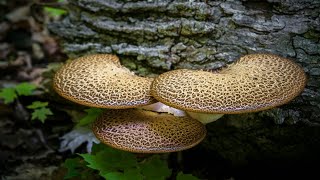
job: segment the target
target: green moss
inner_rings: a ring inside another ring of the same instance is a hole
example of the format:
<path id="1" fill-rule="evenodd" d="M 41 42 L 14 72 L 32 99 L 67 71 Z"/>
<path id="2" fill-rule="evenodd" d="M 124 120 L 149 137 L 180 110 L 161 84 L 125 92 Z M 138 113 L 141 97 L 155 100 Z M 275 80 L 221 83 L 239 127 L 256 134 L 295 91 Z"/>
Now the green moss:
<path id="1" fill-rule="evenodd" d="M 306 32 L 303 36 L 308 39 L 314 39 L 318 41 L 320 36 L 320 32 L 314 30 L 310 30 Z"/>
<path id="2" fill-rule="evenodd" d="M 126 67 L 130 69 L 131 70 L 133 70 L 137 69 L 137 66 L 132 59 L 126 57 L 122 57 L 124 58 L 121 58 L 121 64 Z"/>
<path id="3" fill-rule="evenodd" d="M 147 68 L 140 65 L 138 65 L 137 70 L 137 74 L 142 76 L 146 76 L 151 73 Z"/>

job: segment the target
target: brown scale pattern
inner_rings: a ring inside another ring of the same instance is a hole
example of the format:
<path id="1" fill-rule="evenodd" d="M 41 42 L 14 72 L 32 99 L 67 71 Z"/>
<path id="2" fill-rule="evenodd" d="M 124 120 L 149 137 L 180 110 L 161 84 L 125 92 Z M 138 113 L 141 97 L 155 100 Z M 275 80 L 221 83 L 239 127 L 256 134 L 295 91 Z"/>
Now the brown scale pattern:
<path id="1" fill-rule="evenodd" d="M 208 113 L 220 113 L 229 114 L 249 112 L 253 112 L 267 109 L 287 103 L 302 92 L 306 83 L 306 76 L 302 68 L 292 61 L 285 58 L 270 54 L 254 54 L 241 57 L 238 61 L 219 71 L 214 73 L 205 71 L 181 69 L 172 71 L 162 74 L 154 80 L 151 90 L 151 94 L 159 101 L 176 108 L 188 111 Z"/>
<path id="2" fill-rule="evenodd" d="M 206 134 L 206 129 L 204 125 L 198 121 L 187 117 L 176 117 L 163 112 L 161 114 L 149 111 L 137 109 L 132 109 L 122 110 L 106 110 L 93 124 L 93 131 L 98 139 L 102 142 L 115 148 L 127 151 L 145 153 L 158 153 L 179 151 L 193 147 L 202 141 Z"/>
<path id="3" fill-rule="evenodd" d="M 154 102 L 154 100 L 150 94 L 150 87 L 153 80 L 152 78 L 146 78 L 137 76 L 132 72 L 126 68 L 122 67 L 117 56 L 106 54 L 97 54 L 93 55 L 88 55 L 77 59 L 65 64 L 62 68 L 61 67 L 55 75 L 53 82 L 55 90 L 63 97 L 77 103 L 93 107 L 108 108 L 113 108 L 115 109 L 133 107 L 149 104 Z"/>

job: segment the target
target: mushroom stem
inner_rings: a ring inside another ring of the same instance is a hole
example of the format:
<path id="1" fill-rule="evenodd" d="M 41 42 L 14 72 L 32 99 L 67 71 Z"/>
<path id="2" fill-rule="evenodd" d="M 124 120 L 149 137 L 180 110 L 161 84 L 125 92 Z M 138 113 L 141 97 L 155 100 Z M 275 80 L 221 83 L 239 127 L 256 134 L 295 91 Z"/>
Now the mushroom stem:
<path id="1" fill-rule="evenodd" d="M 175 116 L 182 117 L 182 116 L 186 116 L 186 115 L 185 111 L 174 108 L 166 105 L 160 102 L 158 102 L 156 103 L 140 107 L 141 109 L 146 110 L 157 112 L 161 112 L 165 113 L 172 114 Z"/>
<path id="2" fill-rule="evenodd" d="M 141 109 L 156 112 L 160 112 L 165 113 L 172 114 L 179 117 L 185 116 L 188 114 L 190 117 L 199 121 L 203 124 L 207 124 L 217 120 L 217 119 L 221 118 L 224 114 L 215 114 L 203 113 L 199 113 L 187 111 L 180 110 L 164 104 L 160 102 L 158 102 L 156 103 L 140 107 Z"/>
<path id="3" fill-rule="evenodd" d="M 215 121 L 222 117 L 225 114 L 217 114 L 201 113 L 187 111 L 187 113 L 190 117 L 199 121 L 204 124 L 207 124 Z"/>

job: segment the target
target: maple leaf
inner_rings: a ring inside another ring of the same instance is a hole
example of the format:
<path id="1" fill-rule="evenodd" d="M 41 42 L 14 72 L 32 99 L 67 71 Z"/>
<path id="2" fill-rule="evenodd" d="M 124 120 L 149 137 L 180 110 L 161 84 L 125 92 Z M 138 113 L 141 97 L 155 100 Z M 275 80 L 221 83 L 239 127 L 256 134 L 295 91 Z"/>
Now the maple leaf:
<path id="1" fill-rule="evenodd" d="M 28 96 L 26 95 L 31 95 L 33 91 L 37 88 L 35 85 L 28 83 L 21 83 L 14 87 L 5 88 L 1 89 L 0 94 L 0 98 L 4 99 L 4 103 L 7 104 L 13 102 L 18 96 L 19 95 L 23 95 Z"/>
<path id="2" fill-rule="evenodd" d="M 87 115 L 85 116 L 81 119 L 80 120 L 77 125 L 78 126 L 84 126 L 91 123 L 92 122 L 103 112 L 103 110 L 98 108 L 90 108 L 83 111 L 87 112 Z"/>
<path id="3" fill-rule="evenodd" d="M 13 88 L 3 88 L 3 90 L 2 88 L 0 92 L 0 96 L 3 100 L 4 98 L 4 103 L 7 104 L 12 102 L 17 98 L 17 94 L 15 93 L 15 89 Z"/>
<path id="4" fill-rule="evenodd" d="M 154 155 L 142 161 L 138 161 L 134 153 L 114 149 L 101 143 L 99 144 L 94 144 L 92 150 L 91 154 L 79 154 L 83 159 L 85 161 L 79 161 L 78 163 L 82 164 L 81 171 L 82 172 L 88 171 L 86 169 L 93 170 L 90 172 L 94 172 L 98 171 L 100 176 L 106 179 L 111 180 L 145 180 L 143 179 L 150 180 L 148 179 L 157 180 L 164 180 L 171 176 L 172 171 L 168 167 L 166 159 L 161 159 L 159 155 Z M 78 162 L 75 160 L 65 163 L 68 168 L 68 177 L 75 175 L 78 175 L 79 171 L 77 169 L 80 165 L 74 164 Z M 198 178 L 189 174 L 183 174 L 183 172 L 179 172 L 177 176 L 177 180 L 198 180 Z M 84 167 L 84 162 L 86 162 L 86 167 Z"/>
<path id="5" fill-rule="evenodd" d="M 141 170 L 143 174 L 146 178 L 147 179 L 161 180 L 165 180 L 167 178 L 171 175 L 171 169 L 168 168 L 167 163 L 167 162 L 160 159 L 160 156 L 156 155 L 154 155 L 154 156 L 148 159 L 145 163 L 141 165 Z"/>
<path id="6" fill-rule="evenodd" d="M 27 106 L 28 109 L 35 109 L 48 106 L 48 102 L 46 102 L 34 101 L 32 104 Z"/>
<path id="7" fill-rule="evenodd" d="M 41 121 L 43 124 L 44 122 L 47 118 L 48 115 L 53 115 L 53 114 L 50 109 L 45 107 L 40 107 L 42 108 L 35 109 L 33 113 L 32 114 L 32 118 L 30 119 L 34 120 L 37 119 Z"/>
<path id="8" fill-rule="evenodd" d="M 99 151 L 94 154 L 80 154 L 88 164 L 87 166 L 93 169 L 101 171 L 100 172 L 100 174 L 103 174 L 111 172 L 124 171 L 124 170 L 129 168 L 133 168 L 137 166 L 137 160 L 134 154 L 128 152 L 116 150 L 112 148 L 105 146 L 104 145 L 105 148 L 100 151 Z"/>
<path id="9" fill-rule="evenodd" d="M 28 83 L 22 83 L 18 84 L 15 88 L 16 92 L 17 90 L 18 95 L 22 95 L 27 96 L 32 94 L 32 93 L 37 87 L 36 85 Z"/>
<path id="10" fill-rule="evenodd" d="M 144 179 L 139 170 L 135 168 L 136 169 L 127 169 L 123 171 L 125 172 L 111 172 L 103 174 L 100 175 L 106 179 L 115 180 L 133 180 L 131 179 L 138 180 L 142 180 Z"/>

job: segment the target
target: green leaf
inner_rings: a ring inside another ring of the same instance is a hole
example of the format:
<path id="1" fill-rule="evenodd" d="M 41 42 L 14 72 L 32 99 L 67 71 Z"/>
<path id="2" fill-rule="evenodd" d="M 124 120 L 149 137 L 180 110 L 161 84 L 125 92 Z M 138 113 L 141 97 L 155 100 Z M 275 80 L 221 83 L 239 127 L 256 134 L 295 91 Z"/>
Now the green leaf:
<path id="1" fill-rule="evenodd" d="M 171 175 L 171 169 L 169 169 L 166 162 L 160 159 L 160 158 L 157 154 L 149 159 L 143 164 L 141 165 L 141 169 L 142 173 L 146 178 L 147 179 L 165 179 Z"/>
<path id="2" fill-rule="evenodd" d="M 122 152 L 118 150 L 114 150 L 110 148 L 106 149 L 106 150 L 99 152 L 95 155 L 82 155 L 84 158 L 89 164 L 88 166 L 94 169 L 102 171 L 106 171 L 123 170 L 130 167 L 135 167 L 137 163 L 134 155 L 130 153 L 126 152 Z"/>
<path id="3" fill-rule="evenodd" d="M 105 178 L 107 180 L 125 180 L 124 175 L 123 173 L 119 172 L 109 172 L 107 173 L 101 174 L 101 176 Z"/>
<path id="4" fill-rule="evenodd" d="M 87 115 L 85 116 L 81 119 L 80 120 L 77 125 L 78 126 L 83 126 L 89 124 L 95 120 L 103 111 L 102 109 L 96 108 L 90 108 L 83 111 L 87 112 Z"/>
<path id="5" fill-rule="evenodd" d="M 2 88 L 0 92 L 0 96 L 3 100 L 4 98 L 4 103 L 7 104 L 12 102 L 17 98 L 17 94 L 15 93 L 15 89 L 13 88 L 3 88 L 3 90 Z"/>
<path id="6" fill-rule="evenodd" d="M 97 154 L 99 152 L 103 151 L 107 148 L 111 148 L 102 143 L 96 144 L 94 143 L 92 147 L 92 152 L 90 153 L 94 155 Z"/>
<path id="7" fill-rule="evenodd" d="M 127 152 L 118 150 L 105 146 L 106 147 L 102 150 L 95 153 L 97 154 L 79 154 L 88 164 L 87 166 L 91 168 L 99 171 L 101 175 L 103 175 L 107 173 L 114 172 L 123 171 L 130 168 L 134 168 L 137 167 L 137 160 L 134 154 Z"/>
<path id="8" fill-rule="evenodd" d="M 136 169 L 128 169 L 124 171 L 124 175 L 126 179 L 127 180 L 132 180 L 130 179 L 138 180 L 142 180 L 144 179 L 139 169 L 135 168 Z"/>
<path id="9" fill-rule="evenodd" d="M 126 169 L 123 173 L 121 172 L 111 172 L 103 174 L 101 174 L 101 176 L 108 180 L 143 180 L 143 177 L 138 169 Z"/>
<path id="10" fill-rule="evenodd" d="M 28 83 L 20 83 L 22 84 L 18 84 L 15 88 L 18 94 L 18 95 L 22 95 L 27 96 L 32 94 L 32 93 L 37 87 L 36 85 Z"/>
<path id="11" fill-rule="evenodd" d="M 73 159 L 69 158 L 71 159 L 66 159 L 64 163 L 63 162 L 63 167 L 67 168 L 67 173 L 64 177 L 64 179 L 69 179 L 73 177 L 80 176 L 81 176 L 81 172 L 80 172 L 79 168 L 81 168 L 82 164 L 81 166 L 80 158 L 71 158 Z"/>
<path id="12" fill-rule="evenodd" d="M 101 173 L 99 174 L 104 174 L 109 173 L 115 171 L 115 168 L 113 168 L 112 164 L 109 162 L 105 152 L 103 150 L 102 152 L 98 152 L 96 155 L 88 154 L 79 154 L 88 164 L 87 166 L 92 169 L 97 170 Z"/>
<path id="13" fill-rule="evenodd" d="M 176 178 L 176 180 L 199 180 L 199 179 L 191 174 L 184 174 L 183 172 L 179 172 Z"/>
<path id="14" fill-rule="evenodd" d="M 121 151 L 102 144 L 94 144 L 92 150 L 92 154 L 78 154 L 83 158 L 86 163 L 87 161 L 87 166 L 93 170 L 99 170 L 99 175 L 109 180 L 145 180 L 143 179 L 150 180 L 148 179 L 157 180 L 164 180 L 171 175 L 171 169 L 168 168 L 166 161 L 161 159 L 159 155 L 155 155 L 143 161 L 139 162 L 136 157 L 135 154 L 124 151 Z M 184 177 L 182 174 L 182 178 Z"/>
<path id="15" fill-rule="evenodd" d="M 37 119 L 41 121 L 43 124 L 44 122 L 47 118 L 48 115 L 53 115 L 53 114 L 49 108 L 42 107 L 42 108 L 37 109 L 36 108 L 32 114 L 32 118 L 30 119 L 34 120 Z"/>
<path id="16" fill-rule="evenodd" d="M 32 104 L 27 106 L 28 109 L 35 109 L 48 106 L 48 102 L 46 102 L 34 101 Z"/>
<path id="17" fill-rule="evenodd" d="M 55 17 L 59 17 L 67 13 L 67 11 L 63 9 L 49 7 L 45 7 L 44 10 L 49 16 Z"/>

